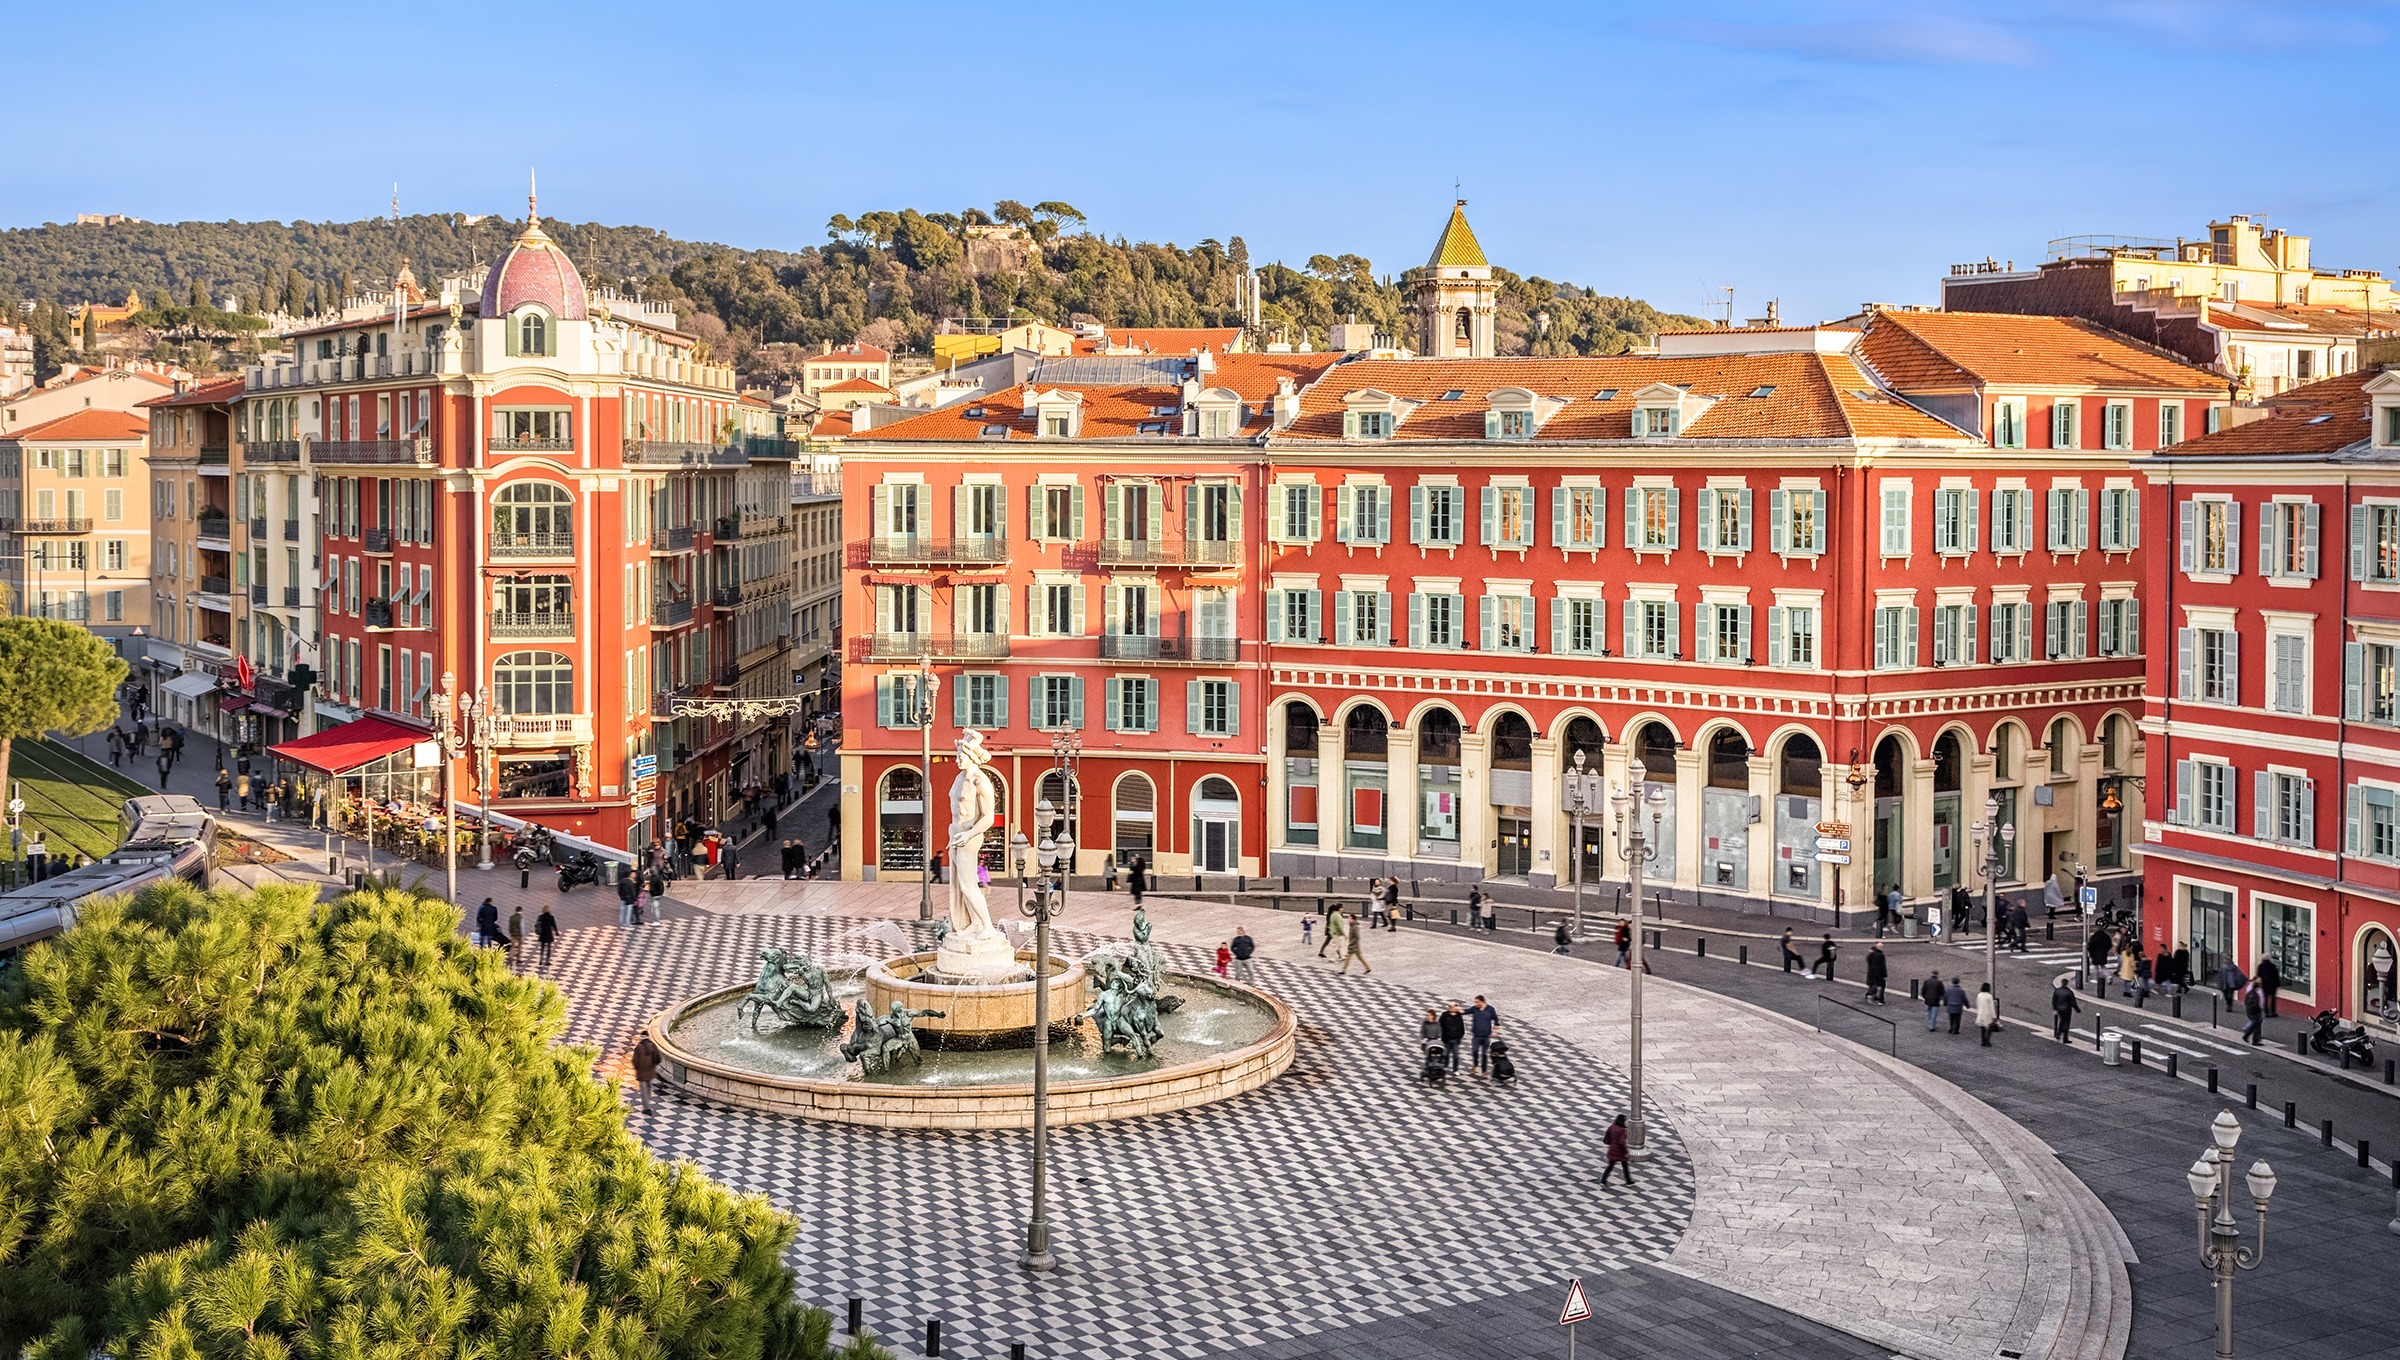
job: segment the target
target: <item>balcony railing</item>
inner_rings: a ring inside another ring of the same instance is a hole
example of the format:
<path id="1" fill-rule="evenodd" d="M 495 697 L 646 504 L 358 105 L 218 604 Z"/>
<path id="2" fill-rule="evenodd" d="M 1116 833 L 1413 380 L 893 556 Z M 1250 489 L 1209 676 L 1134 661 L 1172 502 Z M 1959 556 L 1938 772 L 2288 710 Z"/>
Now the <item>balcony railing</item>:
<path id="1" fill-rule="evenodd" d="M 313 444 L 314 460 L 320 464 L 375 465 L 413 465 L 432 466 L 434 458 L 430 439 L 419 438 L 406 440 L 387 439 L 320 441 Z"/>
<path id="2" fill-rule="evenodd" d="M 268 586 L 262 583 L 253 583 L 249 588 L 250 602 L 255 606 L 265 606 L 268 601 Z"/>
<path id="3" fill-rule="evenodd" d="M 745 452 L 740 446 L 723 446 L 703 443 L 649 440 L 632 440 L 624 445 L 622 462 L 628 467 L 740 467 L 748 462 Z"/>
<path id="4" fill-rule="evenodd" d="M 378 629 L 388 630 L 393 628 L 394 609 L 391 601 L 384 599 L 368 599 L 363 606 L 363 616 L 366 627 L 371 630 Z"/>
<path id="5" fill-rule="evenodd" d="M 299 586 L 286 586 L 281 588 L 282 607 L 289 609 L 299 608 L 301 604 L 301 591 Z"/>
<path id="6" fill-rule="evenodd" d="M 490 441 L 489 447 L 492 452 L 559 452 L 572 451 L 574 446 L 571 436 L 525 436 L 497 436 Z"/>
<path id="7" fill-rule="evenodd" d="M 1239 567 L 1242 562 L 1242 546 L 1240 542 L 1175 537 L 1155 540 L 1102 539 L 1098 545 L 1097 560 L 1103 566 L 1202 567 Z"/>
<path id="8" fill-rule="evenodd" d="M 203 467 L 223 467 L 229 465 L 229 446 L 221 445 L 202 445 L 199 450 L 199 465 Z"/>
<path id="9" fill-rule="evenodd" d="M 919 633 L 878 633 L 854 637 L 851 641 L 851 659 L 855 661 L 911 660 L 924 657 L 940 660 L 977 660 L 1006 659 L 1010 654 L 1011 637 L 1004 633 L 943 635 Z"/>
<path id="10" fill-rule="evenodd" d="M 373 555 L 386 555 L 392 553 L 392 541 L 390 531 L 386 528 L 376 527 L 363 530 L 361 536 L 362 549 L 365 553 Z"/>
<path id="11" fill-rule="evenodd" d="M 197 517 L 197 532 L 200 536 L 221 539 L 230 539 L 230 517 L 223 512 L 211 513 L 204 509 Z"/>
<path id="12" fill-rule="evenodd" d="M 743 598 L 743 588 L 737 584 L 724 584 L 712 588 L 710 595 L 711 604 L 720 607 L 731 607 L 739 605 Z"/>
<path id="13" fill-rule="evenodd" d="M 490 556 L 497 558 L 551 557 L 572 557 L 574 552 L 573 532 L 543 531 L 520 533 L 496 531 L 491 537 Z"/>
<path id="14" fill-rule="evenodd" d="M 251 539 L 255 542 L 264 542 L 268 535 L 268 522 L 267 517 L 263 516 L 252 516 L 247 523 L 248 532 Z"/>
<path id="15" fill-rule="evenodd" d="M 736 662 L 727 661 L 719 664 L 714 673 L 714 683 L 720 688 L 730 688 L 738 686 L 741 668 Z"/>
<path id="16" fill-rule="evenodd" d="M 998 535 L 973 535 L 947 539 L 922 536 L 890 536 L 873 538 L 867 542 L 866 564 L 879 566 L 912 564 L 958 566 L 1001 566 L 1009 560 L 1006 540 Z"/>
<path id="17" fill-rule="evenodd" d="M 90 518 L 37 518 L 20 520 L 0 519 L 0 531 L 32 535 L 77 535 L 87 533 L 93 528 Z"/>
<path id="18" fill-rule="evenodd" d="M 650 543 L 652 552 L 679 552 L 691 550 L 694 545 L 694 530 L 689 526 L 653 528 Z"/>
<path id="19" fill-rule="evenodd" d="M 1105 660 L 1207 663 L 1232 663 L 1238 659 L 1239 639 L 1227 637 L 1158 636 L 1104 633 L 1100 636 L 1100 655 Z"/>
<path id="20" fill-rule="evenodd" d="M 679 599 L 654 599 L 652 626 L 662 628 L 678 627 L 689 624 L 693 618 L 693 603 L 689 598 Z"/>
<path id="21" fill-rule="evenodd" d="M 742 532 L 743 520 L 739 515 L 718 516 L 713 523 L 713 533 L 716 538 L 729 540 L 739 538 Z"/>
<path id="22" fill-rule="evenodd" d="M 228 577 L 220 575 L 203 575 L 200 579 L 200 589 L 202 593 L 221 595 L 230 594 L 230 582 Z"/>
<path id="23" fill-rule="evenodd" d="M 491 616 L 490 635 L 495 638 L 572 638 L 575 633 L 572 610 L 498 611 Z"/>
<path id="24" fill-rule="evenodd" d="M 841 489 L 841 475 L 838 471 L 824 472 L 793 472 L 790 481 L 790 495 L 796 500 L 806 497 L 823 496 L 839 496 Z"/>
<path id="25" fill-rule="evenodd" d="M 296 464 L 301 461 L 302 445 L 299 440 L 280 440 L 245 443 L 245 464 Z M 207 462 L 204 456 L 203 465 Z"/>
<path id="26" fill-rule="evenodd" d="M 285 542 L 298 542 L 300 538 L 300 521 L 288 518 L 281 521 L 281 536 Z"/>

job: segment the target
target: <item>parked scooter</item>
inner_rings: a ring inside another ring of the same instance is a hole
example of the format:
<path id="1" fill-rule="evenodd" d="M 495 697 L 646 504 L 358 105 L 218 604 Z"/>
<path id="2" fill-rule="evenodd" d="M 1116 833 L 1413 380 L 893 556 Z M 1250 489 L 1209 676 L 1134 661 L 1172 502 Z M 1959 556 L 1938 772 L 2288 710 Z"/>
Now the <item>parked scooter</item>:
<path id="1" fill-rule="evenodd" d="M 2368 1067 L 2374 1066 L 2374 1052 L 2372 1043 L 2363 1025 L 2344 1026 L 2333 1011 L 2327 1008 L 2316 1015 L 2309 1043 L 2314 1052 L 2338 1058 L 2345 1070 L 2354 1063 Z"/>
<path id="2" fill-rule="evenodd" d="M 562 893 L 579 884 L 600 882 L 602 873 L 602 862 L 598 856 L 589 851 L 576 851 L 558 868 L 558 888 Z"/>

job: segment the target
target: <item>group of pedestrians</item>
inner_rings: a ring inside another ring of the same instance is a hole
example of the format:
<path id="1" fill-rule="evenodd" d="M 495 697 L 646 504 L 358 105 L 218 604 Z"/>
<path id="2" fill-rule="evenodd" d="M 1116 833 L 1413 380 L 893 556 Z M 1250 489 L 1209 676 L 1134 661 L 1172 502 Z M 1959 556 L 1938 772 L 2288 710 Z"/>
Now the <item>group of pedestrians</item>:
<path id="1" fill-rule="evenodd" d="M 1804 965 L 1811 977 L 1820 977 L 1829 982 L 1833 980 L 1838 949 L 1831 933 L 1824 933 L 1815 962 L 1808 962 L 1795 948 L 1793 928 L 1787 927 L 1780 938 L 1781 964 L 1783 973 L 1791 973 L 1795 965 Z"/>
<path id="2" fill-rule="evenodd" d="M 1454 1000 L 1441 1007 L 1427 1006 L 1421 1028 L 1421 1042 L 1440 1044 L 1444 1052 L 1447 1071 L 1453 1073 L 1457 1070 L 1460 1050 L 1472 1036 L 1469 1060 L 1470 1070 L 1479 1075 L 1488 1074 L 1499 1020 L 1497 1009 L 1482 995 L 1476 995 L 1471 1005 L 1463 1008 Z"/>
<path id="3" fill-rule="evenodd" d="M 1990 1046 L 1992 1034 L 1999 1026 L 1996 998 L 1989 983 L 1980 984 L 1978 992 L 1971 998 L 1964 988 L 1961 978 L 1954 975 L 1945 983 L 1937 965 L 1918 986 L 1917 995 L 1928 1011 L 1928 1032 L 1935 1032 L 1942 1016 L 1947 1015 L 1950 1035 L 1960 1035 L 1962 1022 L 1971 1005 L 1982 1046 Z"/>

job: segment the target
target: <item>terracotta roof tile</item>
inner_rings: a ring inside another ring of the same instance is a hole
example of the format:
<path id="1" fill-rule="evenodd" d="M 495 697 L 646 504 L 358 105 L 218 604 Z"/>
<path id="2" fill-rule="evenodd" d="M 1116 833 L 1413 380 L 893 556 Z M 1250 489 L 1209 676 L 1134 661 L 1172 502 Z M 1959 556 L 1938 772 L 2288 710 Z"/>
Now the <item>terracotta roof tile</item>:
<path id="1" fill-rule="evenodd" d="M 2290 390 L 2269 401 L 2269 416 L 2189 440 L 2160 451 L 2160 456 L 2173 458 L 2254 455 L 2321 455 L 2335 453 L 2368 439 L 2372 432 L 2369 400 L 2362 389 L 2367 382 L 2381 375 L 2380 370 L 2364 369 Z"/>
<path id="2" fill-rule="evenodd" d="M 1023 409 L 1023 387 L 1011 387 L 994 394 L 958 402 L 870 430 L 867 437 L 900 440 L 1034 440 L 1035 418 Z M 1129 439 L 1144 435 L 1141 425 L 1165 423 L 1172 431 L 1180 432 L 1180 415 L 1156 415 L 1157 408 L 1181 408 L 1180 388 L 1145 386 L 1067 388 L 1083 398 L 1079 439 Z M 1164 431 L 1149 434 L 1158 438 Z"/>
<path id="3" fill-rule="evenodd" d="M 882 393 L 889 394 L 890 389 L 863 377 L 849 379 L 820 388 L 819 392 L 852 393 Z"/>
<path id="4" fill-rule="evenodd" d="M 1519 387 L 1566 403 L 1533 437 L 1540 442 L 1628 440 L 1637 394 L 1658 382 L 1681 386 L 1694 395 L 1718 398 L 1682 432 L 1689 439 L 1907 439 L 1954 442 L 1968 438 L 1957 429 L 1881 391 L 1847 357 L 1807 352 L 1683 357 L 1507 358 L 1450 360 L 1368 359 L 1345 364 L 1305 391 L 1299 416 L 1279 439 L 1340 439 L 1346 394 L 1370 388 L 1421 403 L 1404 418 L 1393 435 L 1394 441 L 1483 440 L 1489 393 Z"/>
<path id="5" fill-rule="evenodd" d="M 86 409 L 6 435 L 8 440 L 45 442 L 143 440 L 148 437 L 149 426 L 146 418 L 126 411 Z"/>
<path id="6" fill-rule="evenodd" d="M 861 342 L 854 342 L 849 345 L 837 347 L 828 352 L 802 355 L 802 363 L 876 363 L 887 362 L 891 357 L 889 352 L 881 348 Z"/>
<path id="7" fill-rule="evenodd" d="M 182 392 L 152 399 L 135 404 L 143 408 L 183 407 L 224 403 L 238 397 L 246 388 L 245 378 L 236 376 L 197 385 Z"/>
<path id="8" fill-rule="evenodd" d="M 1993 313 L 1889 311 L 1873 314 L 1858 348 L 1859 356 L 1894 389 L 1905 393 L 1992 385 L 2222 392 L 2225 381 L 2201 368 L 2082 319 Z"/>
<path id="9" fill-rule="evenodd" d="M 1241 327 L 1166 327 L 1138 328 L 1110 328 L 1107 338 L 1113 347 L 1140 349 L 1160 355 L 1182 355 L 1205 349 L 1214 354 L 1222 354 L 1241 337 Z"/>

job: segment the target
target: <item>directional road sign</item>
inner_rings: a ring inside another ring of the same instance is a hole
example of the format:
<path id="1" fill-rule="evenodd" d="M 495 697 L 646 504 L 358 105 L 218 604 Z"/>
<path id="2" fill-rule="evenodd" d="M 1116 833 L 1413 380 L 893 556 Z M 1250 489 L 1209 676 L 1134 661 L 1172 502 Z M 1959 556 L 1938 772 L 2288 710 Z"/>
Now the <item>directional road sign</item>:
<path id="1" fill-rule="evenodd" d="M 1817 850 L 1829 852 L 1849 852 L 1852 847 L 1849 837 L 1819 836 L 1815 844 Z"/>
<path id="2" fill-rule="evenodd" d="M 1820 851 L 1814 856 L 1818 863 L 1846 865 L 1852 862 L 1851 854 L 1845 852 L 1827 851 Z"/>

